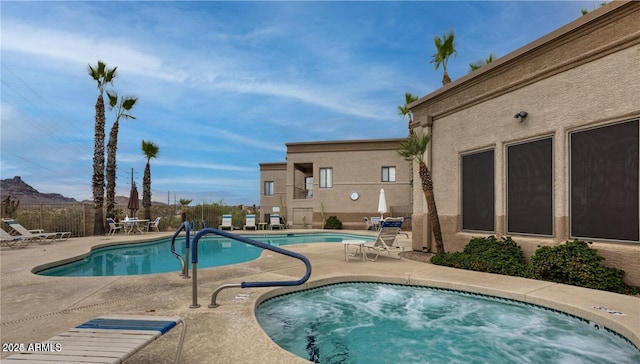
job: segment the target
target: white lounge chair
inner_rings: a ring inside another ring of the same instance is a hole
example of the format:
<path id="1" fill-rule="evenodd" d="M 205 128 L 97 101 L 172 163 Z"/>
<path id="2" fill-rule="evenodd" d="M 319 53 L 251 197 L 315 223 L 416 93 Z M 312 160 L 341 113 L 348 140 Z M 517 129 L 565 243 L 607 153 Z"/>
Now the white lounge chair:
<path id="1" fill-rule="evenodd" d="M 246 220 L 243 230 L 252 229 L 257 230 L 256 220 L 256 216 L 253 214 L 249 214 L 247 215 L 246 216 Z"/>
<path id="2" fill-rule="evenodd" d="M 380 229 L 381 219 L 380 217 L 371 217 L 371 221 L 372 227 L 373 229 L 378 230 Z"/>
<path id="3" fill-rule="evenodd" d="M 373 222 L 371 221 L 366 217 L 364 217 L 365 226 L 365 230 L 371 230 L 374 226 Z"/>
<path id="4" fill-rule="evenodd" d="M 230 229 L 228 230 L 233 230 L 232 221 L 232 215 L 228 214 L 226 214 L 222 216 L 222 223 L 219 227 L 219 230 L 223 230 L 226 228 Z"/>
<path id="5" fill-rule="evenodd" d="M 397 244 L 397 237 L 404 219 L 400 217 L 401 218 L 387 218 L 383 220 L 377 237 L 375 241 L 365 243 L 363 247 L 376 252 L 375 258 L 371 259 L 366 255 L 366 259 L 372 261 L 376 261 L 380 253 L 381 252 L 386 251 L 391 258 L 391 250 L 399 250 L 401 253 L 404 249 Z M 396 259 L 400 259 L 399 255 Z"/>
<path id="6" fill-rule="evenodd" d="M 2 359 L 2 363 L 18 364 L 23 363 L 120 363 L 175 327 L 178 323 L 182 323 L 182 331 L 179 341 L 175 360 L 175 364 L 179 362 L 186 332 L 186 323 L 179 317 L 152 316 L 109 315 L 96 318 L 44 341 L 41 345 L 48 345 L 57 350 L 41 351 L 25 351 Z"/>
<path id="7" fill-rule="evenodd" d="M 278 228 L 279 229 L 283 229 L 286 227 L 281 222 L 280 216 L 277 214 L 271 214 L 270 217 L 270 229 Z"/>
<path id="8" fill-rule="evenodd" d="M 107 223 L 110 229 L 108 234 L 111 235 L 113 235 L 118 232 L 122 231 L 123 227 L 123 225 L 117 222 L 115 222 L 115 220 L 111 218 L 107 218 Z"/>
<path id="9" fill-rule="evenodd" d="M 11 248 L 22 248 L 27 246 L 29 242 L 28 240 L 17 236 L 13 236 L 7 232 L 3 229 L 0 229 L 0 246 L 5 245 Z"/>
<path id="10" fill-rule="evenodd" d="M 45 244 L 54 241 L 59 238 L 64 237 L 69 237 L 71 233 L 70 232 L 58 233 L 46 233 L 40 229 L 34 229 L 30 230 L 25 228 L 14 220 L 13 219 L 3 218 L 2 220 L 17 233 L 21 235 L 18 235 L 23 238 L 28 239 L 35 241 L 40 244 Z"/>
<path id="11" fill-rule="evenodd" d="M 146 223 L 146 231 L 148 232 L 152 230 L 154 230 L 157 232 L 159 232 L 159 223 L 161 219 L 161 217 L 158 217 L 154 220 Z"/>

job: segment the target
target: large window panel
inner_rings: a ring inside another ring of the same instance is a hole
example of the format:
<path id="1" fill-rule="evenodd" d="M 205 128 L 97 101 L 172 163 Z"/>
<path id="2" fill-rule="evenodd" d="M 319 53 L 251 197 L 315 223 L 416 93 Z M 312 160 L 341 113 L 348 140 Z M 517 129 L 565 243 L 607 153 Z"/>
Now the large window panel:
<path id="1" fill-rule="evenodd" d="M 577 132 L 570 133 L 570 224 L 572 237 L 589 238 L 638 242 L 639 236 L 639 120 L 626 122 Z"/>
<path id="2" fill-rule="evenodd" d="M 547 138 L 519 144 L 507 146 L 507 233 L 513 233 L 544 235 L 553 235 L 553 138 Z"/>
<path id="3" fill-rule="evenodd" d="M 468 230 L 486 231 L 493 232 L 495 229 L 495 182 L 494 173 L 495 169 L 494 156 L 494 150 L 490 150 L 464 155 L 462 157 L 462 230 Z"/>

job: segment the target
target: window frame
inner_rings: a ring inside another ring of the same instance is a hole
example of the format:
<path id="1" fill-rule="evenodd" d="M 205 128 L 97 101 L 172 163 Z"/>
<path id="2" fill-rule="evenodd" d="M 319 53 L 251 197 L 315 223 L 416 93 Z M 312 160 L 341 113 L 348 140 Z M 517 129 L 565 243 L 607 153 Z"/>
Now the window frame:
<path id="1" fill-rule="evenodd" d="M 591 240 L 595 240 L 605 242 L 640 244 L 640 233 L 637 240 L 625 240 L 613 238 L 609 238 L 585 236 L 574 234 L 573 217 L 574 212 L 573 209 L 573 177 L 573 163 L 572 156 L 573 152 L 572 145 L 573 140 L 572 136 L 576 134 L 614 126 L 626 123 L 637 123 L 638 127 L 638 135 L 636 135 L 639 151 L 640 149 L 640 118 L 633 118 L 615 122 L 578 129 L 572 130 L 567 133 L 567 158 L 568 162 L 567 173 L 568 213 L 568 234 L 570 239 Z M 637 182 L 638 194 L 638 207 L 640 210 L 640 163 L 638 163 L 638 178 Z M 639 217 L 640 215 L 640 211 L 638 211 Z"/>
<path id="2" fill-rule="evenodd" d="M 274 196 L 275 192 L 275 182 L 272 180 L 266 181 L 265 179 L 263 186 L 264 189 L 263 194 L 265 196 Z M 270 184 L 270 188 L 266 187 Z"/>
<path id="3" fill-rule="evenodd" d="M 397 170 L 396 166 L 382 166 L 381 169 L 381 182 L 386 183 L 397 182 Z M 391 175 L 390 171 L 393 171 L 393 179 L 391 179 L 390 175 Z M 385 169 L 387 172 L 387 180 L 385 180 Z"/>
<path id="4" fill-rule="evenodd" d="M 331 167 L 323 167 L 319 168 L 319 188 L 333 188 L 333 168 Z"/>
<path id="5" fill-rule="evenodd" d="M 555 152 L 555 139 L 553 134 L 536 137 L 516 142 L 505 144 L 504 149 L 504 172 L 505 180 L 504 182 L 505 194 L 504 198 L 505 202 L 505 234 L 514 235 L 544 237 L 554 237 L 556 232 L 555 219 L 555 162 L 554 158 Z M 544 141 L 545 140 L 550 140 L 551 144 L 550 149 L 551 154 L 550 157 L 550 174 L 551 179 L 549 184 L 551 193 L 550 210 L 551 230 L 549 234 L 545 233 L 527 232 L 510 231 L 509 219 L 510 215 L 509 208 L 509 148 L 536 142 Z"/>
<path id="6" fill-rule="evenodd" d="M 496 226 L 497 221 L 496 216 L 496 194 L 495 190 L 496 186 L 496 149 L 493 147 L 470 151 L 460 154 L 459 164 L 460 166 L 460 189 L 459 187 L 460 195 L 460 230 L 466 232 L 471 232 L 496 233 Z M 464 167 L 463 169 L 464 157 L 475 155 L 489 152 L 493 152 L 492 161 L 493 172 L 492 175 L 492 219 L 493 222 L 491 230 L 484 230 L 465 228 L 464 223 L 465 222 L 464 215 L 465 200 L 464 197 Z"/>

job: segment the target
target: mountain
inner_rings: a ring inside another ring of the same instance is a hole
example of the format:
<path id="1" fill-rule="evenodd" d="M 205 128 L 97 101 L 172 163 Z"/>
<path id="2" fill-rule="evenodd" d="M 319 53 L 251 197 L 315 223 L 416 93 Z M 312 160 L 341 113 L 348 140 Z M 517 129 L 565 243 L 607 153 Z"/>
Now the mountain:
<path id="1" fill-rule="evenodd" d="M 41 193 L 23 181 L 20 176 L 16 176 L 13 178 L 0 180 L 0 196 L 3 201 L 10 196 L 11 200 L 19 200 L 21 204 L 52 204 L 75 203 L 79 203 L 73 198 L 65 197 L 60 194 L 54 193 Z"/>
<path id="2" fill-rule="evenodd" d="M 73 198 L 65 197 L 63 195 L 55 193 L 41 193 L 23 181 L 20 176 L 16 176 L 11 179 L 4 179 L 0 180 L 0 198 L 3 200 L 10 196 L 11 200 L 19 200 L 21 204 L 54 204 L 79 203 L 92 204 L 92 200 L 84 200 L 79 202 Z M 126 206 L 129 200 L 129 196 L 115 196 L 115 202 L 116 206 Z M 166 203 L 152 201 L 152 206 L 157 206 L 166 205 Z M 142 206 L 142 200 L 140 199 L 139 205 Z"/>

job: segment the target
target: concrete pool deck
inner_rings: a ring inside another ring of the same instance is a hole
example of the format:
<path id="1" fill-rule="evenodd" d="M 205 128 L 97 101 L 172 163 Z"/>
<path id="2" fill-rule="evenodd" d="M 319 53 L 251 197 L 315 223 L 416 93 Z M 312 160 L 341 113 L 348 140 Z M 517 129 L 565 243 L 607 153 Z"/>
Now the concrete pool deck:
<path id="1" fill-rule="evenodd" d="M 0 250 L 0 336 L 2 343 L 35 343 L 40 342 L 100 315 L 111 314 L 126 314 L 172 316 L 182 317 L 188 325 L 181 363 L 309 363 L 283 350 L 262 331 L 254 316 L 255 306 L 265 299 L 288 291 L 344 281 L 373 281 L 419 285 L 468 291 L 514 299 L 548 307 L 579 316 L 616 331 L 640 347 L 640 298 L 548 282 L 448 268 L 404 259 L 391 259 L 383 255 L 374 263 L 353 258 L 346 263 L 342 243 L 323 243 L 291 245 L 284 248 L 306 255 L 312 263 L 311 279 L 301 287 L 254 288 L 247 289 L 233 288 L 222 290 L 217 299 L 218 308 L 208 308 L 213 291 L 221 285 L 246 281 L 297 280 L 305 274 L 304 265 L 298 260 L 267 251 L 254 261 L 235 265 L 198 270 L 198 301 L 200 308 L 192 309 L 192 280 L 180 277 L 178 272 L 136 276 L 67 278 L 38 276 L 30 272 L 34 267 L 88 254 L 93 246 L 123 242 L 146 241 L 173 235 L 167 232 L 131 236 L 126 235 L 74 238 L 45 245 L 31 244 L 23 249 L 13 249 L 3 246 Z M 173 330 L 128 359 L 125 363 L 165 363 L 173 360 L 179 337 L 179 330 Z M 411 241 L 401 236 L 400 243 L 408 248 Z M 309 230 L 287 230 L 287 233 L 313 231 Z M 360 230 L 339 232 L 366 234 Z M 11 354 L 2 351 L 2 358 Z"/>

